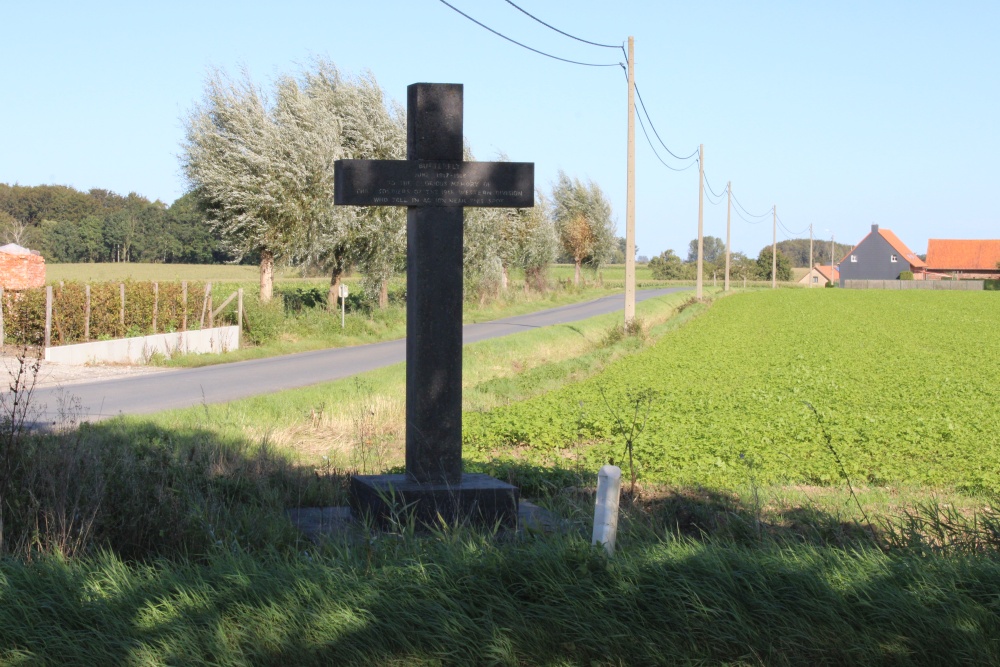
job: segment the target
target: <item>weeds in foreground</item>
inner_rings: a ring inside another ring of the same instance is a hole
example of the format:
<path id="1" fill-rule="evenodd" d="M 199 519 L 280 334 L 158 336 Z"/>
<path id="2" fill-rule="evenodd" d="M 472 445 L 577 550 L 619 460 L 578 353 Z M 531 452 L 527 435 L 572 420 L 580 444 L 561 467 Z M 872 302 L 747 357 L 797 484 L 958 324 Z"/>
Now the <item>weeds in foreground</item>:
<path id="1" fill-rule="evenodd" d="M 637 478 L 637 474 L 634 458 L 634 442 L 645 430 L 651 408 L 659 393 L 651 389 L 631 390 L 626 390 L 626 407 L 622 410 L 613 407 L 606 394 L 604 387 L 599 386 L 598 391 L 614 421 L 611 430 L 612 437 L 621 437 L 624 443 L 623 457 L 627 455 L 630 480 L 630 495 L 634 497 Z M 640 412 L 642 416 L 640 425 Z"/>
<path id="2" fill-rule="evenodd" d="M 872 535 L 873 543 L 878 544 L 879 540 L 874 527 L 872 523 L 857 497 L 853 485 L 839 454 L 833 444 L 831 435 L 829 431 L 826 427 L 822 417 L 818 410 L 807 400 L 802 402 L 812 411 L 816 418 L 825 441 L 826 447 L 831 453 L 843 478 L 846 482 L 851 497 L 854 501 Z"/>

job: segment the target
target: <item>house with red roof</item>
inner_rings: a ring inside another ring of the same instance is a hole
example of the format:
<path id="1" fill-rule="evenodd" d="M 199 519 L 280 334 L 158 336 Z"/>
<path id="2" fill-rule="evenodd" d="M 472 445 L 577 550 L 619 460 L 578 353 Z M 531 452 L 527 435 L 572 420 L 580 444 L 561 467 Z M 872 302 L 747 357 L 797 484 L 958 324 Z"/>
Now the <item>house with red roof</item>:
<path id="1" fill-rule="evenodd" d="M 927 272 L 935 277 L 948 277 L 956 279 L 1000 279 L 1000 239 L 983 240 L 928 239 Z"/>
<path id="2" fill-rule="evenodd" d="M 915 279 L 923 280 L 927 264 L 908 248 L 891 230 L 879 228 L 878 224 L 873 224 L 870 233 L 857 244 L 837 265 L 840 273 L 839 285 L 843 288 L 845 280 L 898 280 L 902 272 L 912 272 Z"/>
<path id="3" fill-rule="evenodd" d="M 839 284 L 839 272 L 836 267 L 829 265 L 823 265 L 817 264 L 797 283 L 809 286 L 824 286 L 828 283 Z"/>

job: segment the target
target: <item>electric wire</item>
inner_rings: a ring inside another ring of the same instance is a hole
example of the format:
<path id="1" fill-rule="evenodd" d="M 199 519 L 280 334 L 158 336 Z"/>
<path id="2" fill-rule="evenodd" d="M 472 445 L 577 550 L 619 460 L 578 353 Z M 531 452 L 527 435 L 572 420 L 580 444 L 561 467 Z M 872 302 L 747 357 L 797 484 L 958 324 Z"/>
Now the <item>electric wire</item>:
<path id="1" fill-rule="evenodd" d="M 724 199 L 725 189 L 722 194 L 715 194 L 707 180 L 707 176 L 702 172 L 705 179 L 705 184 L 707 185 L 708 193 L 706 193 L 706 197 L 711 205 L 717 205 L 721 204 Z M 714 195 L 718 199 L 712 200 Z"/>
<path id="2" fill-rule="evenodd" d="M 712 194 L 714 196 L 721 199 L 724 194 L 726 194 L 726 189 L 728 189 L 724 187 L 721 194 L 715 193 L 714 189 L 711 186 L 708 180 L 708 175 L 702 172 L 705 179 L 705 182 Z"/>
<path id="3" fill-rule="evenodd" d="M 612 45 L 602 44 L 586 40 L 580 38 L 565 32 L 549 24 L 528 12 L 510 0 L 505 1 L 519 11 L 541 24 L 556 32 L 575 40 L 588 44 L 600 47 L 616 49 L 621 48 L 621 45 Z"/>
<path id="4" fill-rule="evenodd" d="M 649 115 L 640 92 L 636 83 L 634 87 L 642 109 L 646 116 L 655 135 L 660 143 L 669 154 L 681 161 L 690 159 L 700 153 L 697 149 L 688 156 L 682 157 L 672 152 L 666 145 L 660 137 Z"/>
<path id="5" fill-rule="evenodd" d="M 747 223 L 752 225 L 756 225 L 761 223 L 765 221 L 764 219 L 752 220 L 744 216 L 739 207 L 732 209 L 736 212 L 737 216 Z"/>
<path id="6" fill-rule="evenodd" d="M 773 209 L 768 209 L 765 213 L 761 214 L 753 214 L 740 203 L 734 193 L 732 196 L 734 201 L 737 203 L 738 207 L 742 209 L 748 216 L 755 218 L 763 218 L 772 214 Z"/>
<path id="7" fill-rule="evenodd" d="M 790 234 L 796 234 L 801 235 L 808 231 L 809 227 L 807 226 L 802 230 L 796 232 L 789 229 L 781 219 L 780 216 L 776 216 L 778 221 L 779 225 L 783 228 Z"/>
<path id="8" fill-rule="evenodd" d="M 590 63 L 572 60 L 564 58 L 547 53 L 526 45 L 511 38 L 493 29 L 458 9 L 445 0 L 440 0 L 440 2 L 474 23 L 494 34 L 525 49 L 556 60 L 572 64 L 591 67 L 609 67 L 620 66 L 622 63 Z"/>
<path id="9" fill-rule="evenodd" d="M 673 171 L 678 172 L 686 171 L 697 164 L 697 160 L 690 163 L 685 167 L 679 168 L 672 167 L 664 161 L 656 150 L 651 140 L 640 115 L 639 115 L 637 110 L 636 116 L 648 144 L 656 157 L 664 166 Z"/>

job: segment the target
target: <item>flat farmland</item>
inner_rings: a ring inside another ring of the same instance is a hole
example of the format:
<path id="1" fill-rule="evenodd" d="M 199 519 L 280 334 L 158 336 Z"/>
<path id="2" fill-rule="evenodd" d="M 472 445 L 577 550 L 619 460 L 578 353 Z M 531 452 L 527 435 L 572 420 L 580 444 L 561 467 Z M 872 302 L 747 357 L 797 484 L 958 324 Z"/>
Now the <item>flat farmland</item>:
<path id="1" fill-rule="evenodd" d="M 238 282 L 259 281 L 259 268 L 253 265 L 132 263 L 121 262 L 119 263 L 50 263 L 46 265 L 47 280 L 49 284 L 61 281 L 95 282 L 132 280 L 137 281 L 178 281 L 182 280 L 197 281 Z M 276 279 L 284 280 L 295 279 L 299 275 L 292 269 L 275 269 Z"/>
<path id="2" fill-rule="evenodd" d="M 485 460 L 500 455 L 552 465 L 583 461 L 589 467 L 611 460 L 625 468 L 624 440 L 611 413 L 617 413 L 627 428 L 646 426 L 632 444 L 639 478 L 675 484 L 729 486 L 751 484 L 840 484 L 846 475 L 855 483 L 886 486 L 911 485 L 968 491 L 1000 492 L 1000 300 L 991 292 L 917 292 L 825 290 L 768 290 L 723 297 L 707 312 L 637 354 L 617 362 L 599 375 L 537 398 L 464 417 L 467 454 Z"/>

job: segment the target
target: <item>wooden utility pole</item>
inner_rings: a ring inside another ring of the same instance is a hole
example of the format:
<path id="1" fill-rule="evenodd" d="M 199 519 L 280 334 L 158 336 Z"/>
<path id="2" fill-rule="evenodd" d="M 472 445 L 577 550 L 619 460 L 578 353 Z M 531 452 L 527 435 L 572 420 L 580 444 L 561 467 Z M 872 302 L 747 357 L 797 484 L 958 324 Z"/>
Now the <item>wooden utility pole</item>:
<path id="1" fill-rule="evenodd" d="M 634 93 L 635 89 L 634 68 L 634 40 L 631 35 L 628 39 L 628 110 L 627 151 L 627 187 L 626 220 L 625 277 L 625 296 L 624 323 L 627 328 L 635 317 L 635 157 L 635 106 Z"/>
<path id="2" fill-rule="evenodd" d="M 699 144 L 699 196 L 698 219 L 697 263 L 696 288 L 696 299 L 701 300 L 703 296 L 703 283 L 702 279 L 703 263 L 703 209 L 704 187 L 704 155 L 703 144 Z"/>
<path id="3" fill-rule="evenodd" d="M 810 244 L 809 267 L 810 274 L 814 267 L 813 262 L 813 226 L 814 225 L 810 224 Z M 811 289 L 813 282 L 812 281 L 810 280 L 808 284 Z"/>
<path id="4" fill-rule="evenodd" d="M 725 278 L 724 276 L 724 291 L 728 292 L 730 288 L 730 266 L 731 244 L 731 181 L 727 183 L 727 226 L 726 249 Z"/>
<path id="5" fill-rule="evenodd" d="M 777 269 L 776 252 L 776 204 L 773 207 L 773 232 L 772 255 L 772 289 L 776 289 L 776 267 Z"/>

